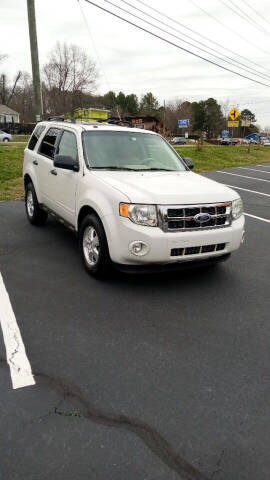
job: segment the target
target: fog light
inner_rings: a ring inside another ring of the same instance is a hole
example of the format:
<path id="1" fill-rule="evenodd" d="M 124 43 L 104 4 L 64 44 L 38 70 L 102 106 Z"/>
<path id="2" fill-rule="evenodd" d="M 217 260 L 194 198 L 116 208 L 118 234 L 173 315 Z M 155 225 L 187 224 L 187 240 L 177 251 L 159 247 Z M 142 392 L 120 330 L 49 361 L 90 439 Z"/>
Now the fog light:
<path id="1" fill-rule="evenodd" d="M 149 245 L 144 242 L 140 241 L 134 241 L 129 244 L 129 249 L 131 253 L 137 256 L 143 256 L 147 254 L 150 250 L 150 249 Z"/>

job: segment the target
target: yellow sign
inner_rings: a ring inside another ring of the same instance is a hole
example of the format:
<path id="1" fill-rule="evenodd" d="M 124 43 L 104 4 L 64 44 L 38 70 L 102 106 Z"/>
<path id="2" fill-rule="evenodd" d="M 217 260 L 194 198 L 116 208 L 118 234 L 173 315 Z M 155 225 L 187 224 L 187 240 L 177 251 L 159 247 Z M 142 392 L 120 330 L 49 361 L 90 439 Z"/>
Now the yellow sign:
<path id="1" fill-rule="evenodd" d="M 109 110 L 98 109 L 92 108 L 79 108 L 74 111 L 73 114 L 69 114 L 65 117 L 68 119 L 74 118 L 80 121 L 90 123 L 100 120 L 102 120 L 107 121 L 108 119 Z"/>
<path id="2" fill-rule="evenodd" d="M 239 121 L 228 121 L 228 127 L 239 127 Z"/>
<path id="3" fill-rule="evenodd" d="M 237 119 L 240 114 L 239 113 L 236 109 L 237 108 L 233 108 L 229 113 L 229 116 L 233 121 Z"/>

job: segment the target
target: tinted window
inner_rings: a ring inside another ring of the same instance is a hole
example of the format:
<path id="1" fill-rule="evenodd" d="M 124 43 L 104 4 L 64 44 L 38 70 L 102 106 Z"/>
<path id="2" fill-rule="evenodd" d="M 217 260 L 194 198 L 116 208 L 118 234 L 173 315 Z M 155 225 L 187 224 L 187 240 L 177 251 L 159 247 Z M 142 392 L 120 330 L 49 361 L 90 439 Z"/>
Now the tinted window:
<path id="1" fill-rule="evenodd" d="M 60 155 L 67 156 L 71 157 L 74 161 L 74 163 L 78 163 L 78 154 L 76 137 L 73 133 L 68 131 L 64 131 L 61 137 L 61 139 L 58 148 L 58 152 L 56 152 Z"/>
<path id="2" fill-rule="evenodd" d="M 46 127 L 41 125 L 37 125 L 35 128 L 29 141 L 28 148 L 29 149 L 33 151 L 37 143 L 40 136 Z"/>
<path id="3" fill-rule="evenodd" d="M 39 153 L 53 159 L 54 156 L 56 143 L 60 130 L 56 128 L 50 128 L 43 138 L 39 151 Z"/>

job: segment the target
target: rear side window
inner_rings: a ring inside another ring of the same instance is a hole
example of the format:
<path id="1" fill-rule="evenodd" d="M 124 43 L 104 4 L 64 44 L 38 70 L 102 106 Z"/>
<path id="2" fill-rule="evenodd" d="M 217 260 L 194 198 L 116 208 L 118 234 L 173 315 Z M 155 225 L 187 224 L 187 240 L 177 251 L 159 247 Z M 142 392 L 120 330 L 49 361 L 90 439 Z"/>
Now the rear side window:
<path id="1" fill-rule="evenodd" d="M 50 128 L 43 138 L 39 151 L 39 153 L 53 159 L 55 153 L 55 149 L 57 141 L 58 135 L 59 137 L 60 130 L 56 128 Z"/>
<path id="2" fill-rule="evenodd" d="M 37 125 L 35 128 L 29 141 L 28 148 L 29 149 L 33 151 L 37 143 L 40 136 L 46 127 L 41 125 Z"/>

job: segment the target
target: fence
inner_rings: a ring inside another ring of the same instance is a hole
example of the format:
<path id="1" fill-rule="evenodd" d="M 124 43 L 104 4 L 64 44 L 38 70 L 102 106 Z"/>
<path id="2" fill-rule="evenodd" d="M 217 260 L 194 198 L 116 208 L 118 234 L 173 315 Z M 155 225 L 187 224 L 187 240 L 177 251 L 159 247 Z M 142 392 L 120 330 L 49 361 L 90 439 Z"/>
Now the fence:
<path id="1" fill-rule="evenodd" d="M 31 134 L 36 124 L 34 123 L 0 123 L 0 130 L 2 130 L 6 132 L 7 133 L 14 134 L 19 135 L 17 134 L 29 135 Z"/>

